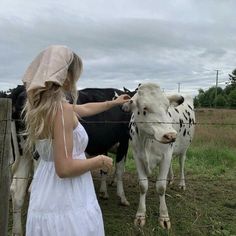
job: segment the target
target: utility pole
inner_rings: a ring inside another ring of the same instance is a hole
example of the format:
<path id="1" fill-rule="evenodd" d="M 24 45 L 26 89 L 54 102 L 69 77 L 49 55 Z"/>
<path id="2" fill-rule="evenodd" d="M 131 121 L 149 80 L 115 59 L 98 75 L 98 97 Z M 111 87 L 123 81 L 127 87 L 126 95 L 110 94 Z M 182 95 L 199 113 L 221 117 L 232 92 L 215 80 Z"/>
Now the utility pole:
<path id="1" fill-rule="evenodd" d="M 181 83 L 179 81 L 178 86 L 178 93 L 180 93 L 180 85 Z"/>
<path id="2" fill-rule="evenodd" d="M 217 97 L 217 93 L 218 83 L 218 79 L 219 71 L 217 68 L 216 73 L 216 82 L 215 95 L 215 107 L 216 109 L 216 104 L 217 100 L 216 102 Z"/>

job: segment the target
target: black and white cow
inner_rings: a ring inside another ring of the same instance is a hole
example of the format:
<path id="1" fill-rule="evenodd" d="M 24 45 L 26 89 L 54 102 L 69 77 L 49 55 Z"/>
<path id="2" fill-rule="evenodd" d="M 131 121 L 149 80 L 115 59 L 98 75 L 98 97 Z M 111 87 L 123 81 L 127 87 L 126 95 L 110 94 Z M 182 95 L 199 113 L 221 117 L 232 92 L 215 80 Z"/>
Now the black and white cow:
<path id="1" fill-rule="evenodd" d="M 124 165 L 129 143 L 129 129 L 128 125 L 131 115 L 126 113 L 119 107 L 115 107 L 107 111 L 94 116 L 83 118 L 81 121 L 87 132 L 89 137 L 89 142 L 86 151 L 87 155 L 90 156 L 106 153 L 113 147 L 117 146 L 116 155 L 116 160 L 115 177 L 117 185 L 117 194 L 120 198 L 121 205 L 129 205 L 124 192 L 122 178 L 124 170 Z M 24 86 L 18 86 L 12 93 L 11 95 L 13 107 L 13 117 L 16 121 L 16 134 L 18 141 L 21 145 L 14 144 L 14 151 L 17 157 L 12 169 L 13 175 L 13 180 L 11 186 L 11 192 L 13 207 L 13 235 L 22 235 L 21 212 L 27 189 L 29 182 L 29 180 L 32 176 L 33 170 L 37 167 L 37 162 L 33 160 L 32 155 L 30 154 L 23 153 L 21 147 L 25 141 L 21 135 L 17 135 L 24 129 L 24 124 L 21 119 L 20 115 L 26 98 L 26 94 Z M 132 97 L 135 92 L 131 92 L 126 89 L 123 91 L 116 89 L 99 89 L 84 89 L 79 91 L 79 97 L 77 103 L 81 104 L 89 102 L 94 102 L 110 100 L 121 94 L 127 93 Z M 104 198 L 108 198 L 106 183 L 106 174 L 102 173 L 102 180 L 100 190 L 100 196 Z"/>
<path id="2" fill-rule="evenodd" d="M 128 103 L 123 104 L 123 109 L 126 111 L 130 111 L 133 113 L 130 123 L 130 132 L 133 154 L 138 174 L 140 191 L 140 195 L 139 206 L 136 214 L 135 225 L 144 226 L 146 217 L 146 195 L 148 188 L 148 177 L 156 166 L 159 165 L 159 174 L 156 183 L 156 188 L 160 201 L 160 214 L 159 219 L 160 225 L 164 228 L 170 228 L 170 221 L 167 207 L 165 199 L 165 194 L 169 171 L 171 166 L 172 155 L 175 154 L 180 156 L 181 169 L 181 187 L 185 187 L 183 168 L 184 162 L 186 155 L 186 151 L 190 144 L 193 137 L 195 120 L 192 101 L 188 98 L 185 102 L 182 96 L 176 95 L 168 97 L 163 93 L 158 85 L 153 83 L 147 83 L 140 86 L 137 92 Z M 172 173 L 170 170 L 169 178 L 173 179 Z"/>
<path id="3" fill-rule="evenodd" d="M 109 110 L 99 114 L 81 119 L 80 121 L 83 125 L 89 137 L 89 141 L 86 150 L 87 156 L 92 156 L 104 153 L 105 154 L 115 146 L 116 150 L 116 163 L 115 174 L 114 178 L 117 185 L 117 194 L 120 198 L 121 204 L 124 205 L 129 205 L 124 193 L 123 182 L 122 178 L 124 170 L 124 164 L 128 149 L 129 143 L 129 129 L 128 124 L 130 120 L 131 115 L 125 112 L 119 107 L 114 107 Z M 78 99 L 77 104 L 82 104 L 90 102 L 96 102 L 110 100 L 114 99 L 117 96 L 125 93 L 130 95 L 132 97 L 136 91 L 132 92 L 126 89 L 123 91 L 117 89 L 109 88 L 100 89 L 96 88 L 88 88 L 79 91 L 79 95 Z M 106 183 L 106 173 L 102 173 L 102 180 L 100 190 L 100 197 L 104 198 L 108 198 Z"/>
<path id="4" fill-rule="evenodd" d="M 169 111 L 168 109 L 168 114 L 172 120 L 173 124 L 173 128 L 177 131 L 177 138 L 174 144 L 174 146 L 173 155 L 179 157 L 180 174 L 179 179 L 179 188 L 185 190 L 186 188 L 184 170 L 186 155 L 187 150 L 193 139 L 195 127 L 195 115 L 193 102 L 193 98 L 190 96 L 185 96 L 184 98 L 184 102 L 180 105 L 176 107 L 170 106 Z M 171 184 L 173 181 L 173 173 L 172 166 L 171 164 L 170 169 L 168 175 L 168 182 Z"/>

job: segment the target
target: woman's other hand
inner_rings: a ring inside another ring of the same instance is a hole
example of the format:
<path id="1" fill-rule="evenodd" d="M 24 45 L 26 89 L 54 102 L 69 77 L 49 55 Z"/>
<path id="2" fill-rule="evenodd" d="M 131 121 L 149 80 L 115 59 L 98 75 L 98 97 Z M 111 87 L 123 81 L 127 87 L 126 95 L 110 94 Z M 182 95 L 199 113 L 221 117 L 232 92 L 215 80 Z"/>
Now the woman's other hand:
<path id="1" fill-rule="evenodd" d="M 99 160 L 99 165 L 98 169 L 99 167 L 102 171 L 110 173 L 112 172 L 113 163 L 113 159 L 107 156 L 103 155 L 98 155 L 97 157 Z"/>

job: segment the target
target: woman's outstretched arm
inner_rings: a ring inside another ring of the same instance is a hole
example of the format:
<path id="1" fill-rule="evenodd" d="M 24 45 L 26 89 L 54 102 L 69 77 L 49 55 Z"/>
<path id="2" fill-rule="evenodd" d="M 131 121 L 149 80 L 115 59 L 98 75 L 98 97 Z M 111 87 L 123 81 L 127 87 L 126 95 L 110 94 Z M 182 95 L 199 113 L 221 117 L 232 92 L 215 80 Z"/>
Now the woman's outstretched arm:
<path id="1" fill-rule="evenodd" d="M 88 103 L 80 105 L 74 105 L 74 111 L 80 116 L 78 117 L 83 117 L 95 115 L 102 112 L 110 109 L 115 106 L 120 105 L 121 105 L 124 103 L 129 101 L 130 97 L 129 95 L 125 94 L 118 96 L 117 99 L 109 101 L 101 102 Z"/>

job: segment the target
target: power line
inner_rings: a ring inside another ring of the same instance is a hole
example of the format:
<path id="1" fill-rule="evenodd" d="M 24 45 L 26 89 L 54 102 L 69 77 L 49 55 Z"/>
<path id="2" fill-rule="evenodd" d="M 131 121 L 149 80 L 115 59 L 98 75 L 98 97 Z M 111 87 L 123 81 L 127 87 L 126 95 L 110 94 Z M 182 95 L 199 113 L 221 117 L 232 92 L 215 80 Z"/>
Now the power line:
<path id="1" fill-rule="evenodd" d="M 179 81 L 178 86 L 178 93 L 180 93 L 180 85 L 181 83 Z"/>

